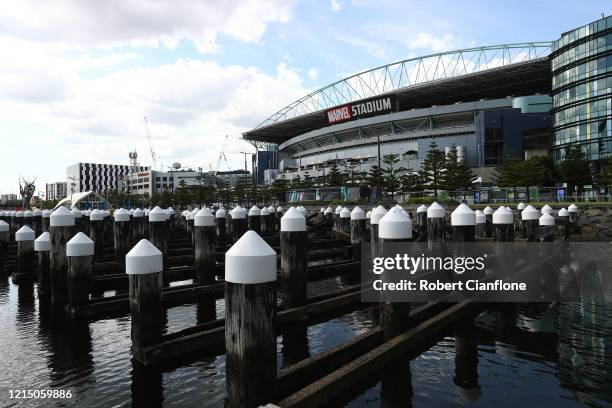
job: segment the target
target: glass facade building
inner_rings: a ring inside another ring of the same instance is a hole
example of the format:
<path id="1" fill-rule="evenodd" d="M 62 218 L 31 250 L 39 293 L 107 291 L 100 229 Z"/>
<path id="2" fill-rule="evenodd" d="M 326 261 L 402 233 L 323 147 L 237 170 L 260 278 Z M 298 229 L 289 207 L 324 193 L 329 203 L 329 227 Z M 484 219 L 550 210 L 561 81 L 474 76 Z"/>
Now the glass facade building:
<path id="1" fill-rule="evenodd" d="M 612 156 L 612 15 L 589 24 L 562 34 L 561 38 L 553 43 L 551 55 L 553 108 L 554 118 L 554 153 L 556 162 L 564 159 L 566 148 L 570 145 L 579 144 L 588 160 L 597 160 Z"/>

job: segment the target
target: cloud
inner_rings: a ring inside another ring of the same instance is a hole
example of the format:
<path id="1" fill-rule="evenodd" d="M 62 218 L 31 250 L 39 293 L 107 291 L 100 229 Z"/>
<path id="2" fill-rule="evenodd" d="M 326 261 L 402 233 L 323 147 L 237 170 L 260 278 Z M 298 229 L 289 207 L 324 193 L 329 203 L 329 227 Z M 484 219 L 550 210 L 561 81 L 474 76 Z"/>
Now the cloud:
<path id="1" fill-rule="evenodd" d="M 339 12 L 342 8 L 342 3 L 336 0 L 331 0 L 330 3 L 331 7 L 334 12 Z"/>
<path id="2" fill-rule="evenodd" d="M 289 21 L 295 1 L 271 0 L 263 2 L 256 0 L 198 0 L 148 1 L 131 0 L 113 1 L 51 0 L 43 2 L 32 0 L 22 0 L 0 10 L 0 33 L 36 42 L 59 44 L 67 48 L 78 48 L 85 49 L 102 47 L 139 46 L 157 47 L 161 45 L 171 49 L 177 47 L 180 41 L 186 39 L 192 41 L 200 52 L 215 52 L 219 47 L 217 41 L 218 35 L 226 35 L 248 43 L 258 43 L 269 23 Z"/>
<path id="3" fill-rule="evenodd" d="M 312 80 L 316 80 L 318 76 L 319 72 L 317 68 L 310 68 L 307 73 L 308 78 Z"/>

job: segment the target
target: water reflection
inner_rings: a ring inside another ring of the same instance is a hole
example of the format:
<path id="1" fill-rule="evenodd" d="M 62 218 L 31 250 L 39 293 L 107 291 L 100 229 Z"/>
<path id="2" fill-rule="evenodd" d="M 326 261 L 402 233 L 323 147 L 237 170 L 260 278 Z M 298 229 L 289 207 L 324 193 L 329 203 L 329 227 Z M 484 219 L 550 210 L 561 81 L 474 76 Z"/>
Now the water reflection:
<path id="1" fill-rule="evenodd" d="M 476 335 L 476 331 L 473 318 L 469 318 L 459 323 L 455 331 L 455 375 L 453 380 L 457 388 L 458 394 L 467 401 L 475 401 L 481 396 L 481 390 L 478 381 L 478 344 Z"/>
<path id="2" fill-rule="evenodd" d="M 413 394 L 412 381 L 409 362 L 404 361 L 387 368 L 386 368 L 381 381 L 380 400 L 380 406 L 386 408 L 412 407 L 412 398 Z"/>
<path id="3" fill-rule="evenodd" d="M 289 326 L 283 333 L 282 346 L 282 366 L 283 368 L 301 361 L 309 357 L 310 357 L 307 331 L 309 330 L 305 323 L 298 322 Z"/>
<path id="4" fill-rule="evenodd" d="M 162 407 L 164 399 L 163 394 L 163 375 L 161 370 L 156 367 L 145 367 L 136 360 L 132 358 L 131 385 L 131 397 L 132 407 L 142 407 L 149 408 Z"/>

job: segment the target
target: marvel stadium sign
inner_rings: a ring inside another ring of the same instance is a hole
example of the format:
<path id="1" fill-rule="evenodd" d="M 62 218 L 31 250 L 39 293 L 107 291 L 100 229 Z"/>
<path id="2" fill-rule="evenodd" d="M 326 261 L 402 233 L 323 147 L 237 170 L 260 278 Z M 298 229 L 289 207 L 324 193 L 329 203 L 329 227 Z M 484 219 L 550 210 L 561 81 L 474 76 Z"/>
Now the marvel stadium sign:
<path id="1" fill-rule="evenodd" d="M 388 113 L 394 110 L 394 98 L 389 96 L 380 98 L 361 101 L 333 108 L 326 111 L 329 124 L 333 124 L 346 121 L 354 120 L 366 117 L 373 116 L 383 113 Z"/>

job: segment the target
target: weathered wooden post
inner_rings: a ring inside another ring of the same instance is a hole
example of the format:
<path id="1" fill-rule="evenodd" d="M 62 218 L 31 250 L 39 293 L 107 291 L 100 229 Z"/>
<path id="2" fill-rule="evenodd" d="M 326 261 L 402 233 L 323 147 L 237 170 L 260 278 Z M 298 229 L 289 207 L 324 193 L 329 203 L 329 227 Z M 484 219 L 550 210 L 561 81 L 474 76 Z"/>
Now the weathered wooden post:
<path id="1" fill-rule="evenodd" d="M 539 224 L 540 212 L 529 204 L 522 210 L 521 214 L 522 226 L 523 238 L 526 238 L 528 242 L 536 242 L 539 238 Z"/>
<path id="2" fill-rule="evenodd" d="M 271 235 L 270 232 L 270 226 L 269 224 L 270 214 L 267 208 L 263 207 L 260 212 L 261 216 L 260 217 L 261 235 L 264 236 Z"/>
<path id="3" fill-rule="evenodd" d="M 33 229 L 33 212 L 30 210 L 27 210 L 23 211 L 23 226 L 27 226 L 31 229 Z"/>
<path id="4" fill-rule="evenodd" d="M 132 353 L 138 360 L 142 361 L 142 348 L 158 343 L 161 337 L 163 328 L 163 310 L 162 297 L 163 283 L 162 279 L 163 263 L 163 257 L 162 252 L 146 239 L 141 239 L 128 253 L 125 259 L 126 273 L 129 277 L 129 291 L 131 322 Z"/>
<path id="5" fill-rule="evenodd" d="M 274 396 L 277 369 L 276 356 L 276 253 L 255 231 L 247 231 L 225 254 L 225 305 L 226 309 L 225 316 L 226 380 L 227 397 L 226 408 L 255 408 L 272 400 Z"/>
<path id="6" fill-rule="evenodd" d="M 344 233 L 346 234 L 350 234 L 350 225 L 351 211 L 346 207 L 344 207 L 341 211 L 339 217 L 339 230 Z"/>
<path id="7" fill-rule="evenodd" d="M 15 232 L 21 227 L 18 228 L 19 220 L 18 222 L 17 211 L 11 211 L 10 214 L 10 224 L 9 222 L 10 228 L 10 241 L 14 243 L 14 236 Z M 22 216 L 21 214 L 20 217 Z"/>
<path id="8" fill-rule="evenodd" d="M 17 270 L 13 277 L 15 283 L 30 282 L 34 280 L 35 261 L 34 248 L 35 232 L 27 225 L 23 225 L 15 234 L 15 239 L 17 243 Z"/>
<path id="9" fill-rule="evenodd" d="M 248 214 L 248 228 L 258 233 L 259 234 L 261 234 L 261 212 L 259 208 L 254 205 L 249 209 Z"/>
<path id="10" fill-rule="evenodd" d="M 42 210 L 38 209 L 36 209 L 32 211 L 33 216 L 32 221 L 32 228 L 37 236 L 41 234 L 43 232 L 42 229 Z"/>
<path id="11" fill-rule="evenodd" d="M 162 252 L 164 258 L 168 255 L 167 237 L 167 226 L 166 222 L 167 218 L 163 210 L 158 206 L 157 206 L 151 210 L 149 214 L 149 240 L 154 245 Z"/>
<path id="12" fill-rule="evenodd" d="M 331 238 L 333 237 L 334 215 L 334 211 L 331 207 L 327 207 L 324 212 L 324 217 L 326 225 L 326 237 Z"/>
<path id="13" fill-rule="evenodd" d="M 89 304 L 90 281 L 92 265 L 92 261 L 94 253 L 94 243 L 87 235 L 82 232 L 78 232 L 66 245 L 66 254 L 68 258 L 68 273 L 67 277 L 68 293 L 68 309 L 71 313 L 73 307 L 83 306 Z"/>
<path id="14" fill-rule="evenodd" d="M 276 223 L 277 225 L 276 218 L 276 208 L 272 205 L 268 207 L 269 215 L 269 232 L 270 232 L 272 236 L 278 229 Z"/>
<path id="15" fill-rule="evenodd" d="M 49 230 L 51 243 L 50 262 L 51 290 L 51 300 L 54 305 L 61 305 L 66 303 L 68 298 L 67 289 L 67 271 L 68 267 L 66 255 L 66 244 L 73 236 L 75 232 L 75 219 L 71 212 L 64 206 L 60 206 L 50 215 L 50 225 Z"/>
<path id="16" fill-rule="evenodd" d="M 215 214 L 215 218 L 216 234 L 218 242 L 222 244 L 225 242 L 226 232 L 226 210 L 220 207 Z"/>
<path id="17" fill-rule="evenodd" d="M 209 208 L 203 208 L 198 212 L 194 218 L 194 224 L 193 231 L 195 251 L 196 282 L 200 284 L 208 284 L 215 282 L 215 219 Z"/>
<path id="18" fill-rule="evenodd" d="M 428 245 L 430 246 L 436 243 L 445 242 L 445 232 L 446 228 L 445 215 L 446 213 L 443 207 L 436 202 L 434 202 L 428 207 L 427 212 L 427 233 Z"/>
<path id="19" fill-rule="evenodd" d="M 280 231 L 280 227 L 281 219 L 284 214 L 284 210 L 283 207 L 279 206 L 276 209 L 276 214 L 275 212 L 276 218 L 276 227 L 278 231 Z"/>
<path id="20" fill-rule="evenodd" d="M 280 243 L 281 261 L 281 271 L 282 299 L 284 308 L 291 308 L 301 306 L 306 303 L 308 274 L 307 265 L 307 255 L 308 249 L 306 227 L 306 220 L 302 213 L 291 206 L 281 219 Z"/>
<path id="21" fill-rule="evenodd" d="M 141 239 L 145 237 L 144 230 L 144 213 L 142 209 L 136 208 L 132 214 L 132 223 L 133 237 L 137 239 Z"/>
<path id="22" fill-rule="evenodd" d="M 42 232 L 47 232 L 49 231 L 50 221 L 50 217 L 52 213 L 52 211 L 47 209 L 42 211 Z"/>
<path id="23" fill-rule="evenodd" d="M 558 228 L 560 237 L 565 240 L 569 240 L 570 236 L 570 225 L 569 218 L 570 214 L 568 210 L 563 208 L 558 211 Z"/>
<path id="24" fill-rule="evenodd" d="M 334 231 L 340 229 L 339 223 L 340 221 L 340 212 L 342 211 L 343 207 L 340 205 L 339 205 L 335 208 L 334 213 Z"/>
<path id="25" fill-rule="evenodd" d="M 42 297 L 48 297 L 51 293 L 50 259 L 51 244 L 49 232 L 43 232 L 34 242 L 34 249 L 37 253 L 38 261 L 38 294 Z"/>
<path id="26" fill-rule="evenodd" d="M 75 219 L 75 226 L 76 232 L 83 232 L 82 213 L 77 207 L 73 207 L 75 208 L 72 208 L 71 212 Z"/>
<path id="27" fill-rule="evenodd" d="M 484 238 L 485 236 L 486 222 L 486 217 L 482 211 L 480 210 L 476 210 L 475 212 L 476 224 L 476 237 L 479 238 Z"/>
<path id="28" fill-rule="evenodd" d="M 578 209 L 579 211 L 578 206 L 577 206 L 573 203 L 568 206 L 569 218 L 569 225 L 572 233 L 573 232 L 577 232 L 578 230 Z"/>
<path id="29" fill-rule="evenodd" d="M 423 204 L 416 208 L 415 222 L 414 223 L 416 228 L 416 232 L 420 235 L 424 235 L 427 230 L 427 206 Z"/>
<path id="30" fill-rule="evenodd" d="M 366 234 L 366 213 L 359 207 L 355 207 L 350 214 L 350 231 L 352 250 L 352 257 L 355 262 L 361 260 L 361 246 L 365 243 L 367 239 Z"/>
<path id="31" fill-rule="evenodd" d="M 170 231 L 174 230 L 176 223 L 176 210 L 171 206 L 169 207 L 168 207 L 166 211 L 169 216 L 168 223 L 169 224 L 168 227 L 169 231 Z"/>
<path id="32" fill-rule="evenodd" d="M 296 207 L 296 210 L 299 212 L 306 218 L 308 213 L 305 207 L 301 205 L 300 205 Z"/>
<path id="33" fill-rule="evenodd" d="M 551 206 L 550 206 L 546 204 L 546 205 L 543 206 L 540 211 L 541 211 L 541 214 L 548 214 L 552 216 L 554 212 L 554 211 Z"/>
<path id="34" fill-rule="evenodd" d="M 475 229 L 476 219 L 474 211 L 462 202 L 451 214 L 451 223 L 453 234 L 453 242 L 475 242 Z"/>
<path id="35" fill-rule="evenodd" d="M 193 245 L 193 233 L 194 221 L 195 217 L 200 210 L 200 209 L 196 207 L 189 214 L 187 218 L 188 232 L 190 236 Z"/>
<path id="36" fill-rule="evenodd" d="M 494 235 L 496 242 L 514 242 L 514 223 L 512 211 L 508 208 L 501 205 L 494 213 L 492 217 L 492 221 L 494 230 Z"/>
<path id="37" fill-rule="evenodd" d="M 94 209 L 89 216 L 90 232 L 89 236 L 94 243 L 94 261 L 101 261 L 103 257 L 104 245 L 104 214 L 101 210 Z"/>
<path id="38" fill-rule="evenodd" d="M 114 219 L 113 227 L 114 247 L 116 261 L 120 264 L 124 264 L 125 256 L 129 250 L 130 224 L 130 216 L 128 211 L 122 208 L 121 208 L 114 211 L 113 217 Z"/>
<path id="39" fill-rule="evenodd" d="M 553 242 L 554 240 L 555 220 L 553 216 L 546 212 L 541 215 L 539 219 L 539 228 L 541 237 L 543 242 Z"/>
<path id="40" fill-rule="evenodd" d="M 522 229 L 521 212 L 526 208 L 526 204 L 525 204 L 521 202 L 517 206 L 517 211 L 515 221 L 515 235 L 518 236 L 520 232 L 522 237 Z"/>
<path id="41" fill-rule="evenodd" d="M 8 253 L 8 246 L 10 238 L 10 226 L 5 220 L 0 220 L 0 274 L 7 272 L 5 264 L 7 259 Z"/>
<path id="42" fill-rule="evenodd" d="M 408 242 L 412 236 L 412 224 L 410 218 L 403 214 L 400 209 L 394 207 L 380 219 L 378 235 L 379 235 L 382 256 L 394 256 L 397 252 L 394 243 Z M 392 302 L 384 293 L 380 310 L 380 324 L 383 331 L 385 340 L 389 340 L 407 330 L 411 326 L 410 311 L 410 302 Z M 390 275 L 398 271 L 388 271 L 383 273 L 383 280 L 391 282 Z"/>
<path id="43" fill-rule="evenodd" d="M 371 232 L 371 237 L 370 241 L 371 247 L 371 255 L 372 259 L 376 257 L 380 256 L 379 230 L 379 221 L 386 215 L 387 211 L 381 204 L 372 210 L 370 222 L 371 226 L 370 230 Z"/>
<path id="44" fill-rule="evenodd" d="M 483 214 L 484 213 L 486 218 L 485 233 L 486 238 L 492 238 L 493 229 L 492 226 L 492 216 L 494 212 L 494 210 L 489 206 L 488 206 L 483 210 Z"/>
<path id="45" fill-rule="evenodd" d="M 184 209 L 181 213 L 181 219 L 184 229 L 187 230 L 187 217 L 190 212 L 191 211 L 185 210 Z"/>
<path id="46" fill-rule="evenodd" d="M 455 332 L 455 372 L 454 383 L 459 387 L 462 394 L 470 400 L 476 400 L 480 394 L 480 389 L 478 385 L 478 353 L 476 333 L 474 322 L 474 318 L 466 318 L 460 322 Z"/>
<path id="47" fill-rule="evenodd" d="M 232 226 L 232 239 L 233 243 L 236 243 L 248 229 L 246 215 L 247 214 L 245 209 L 237 205 L 230 213 L 232 220 L 231 222 Z"/>

